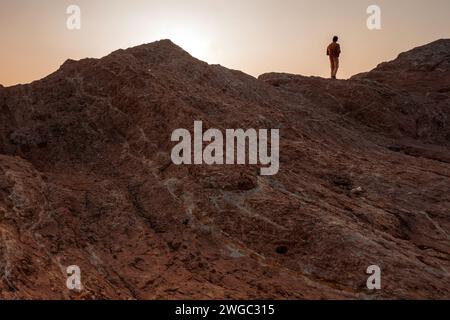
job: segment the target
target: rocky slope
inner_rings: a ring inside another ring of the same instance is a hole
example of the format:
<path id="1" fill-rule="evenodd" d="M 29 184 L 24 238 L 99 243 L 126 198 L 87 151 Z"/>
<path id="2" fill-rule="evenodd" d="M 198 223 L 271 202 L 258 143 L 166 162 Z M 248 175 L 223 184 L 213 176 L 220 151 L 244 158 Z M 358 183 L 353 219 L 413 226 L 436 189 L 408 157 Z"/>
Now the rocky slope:
<path id="1" fill-rule="evenodd" d="M 243 73 L 198 61 L 168 40 L 114 52 L 105 58 L 68 61 L 55 73 L 31 84 L 0 89 L 0 298 L 96 299 L 107 298 L 129 299 L 232 298 L 323 299 L 450 298 L 450 94 L 448 90 L 450 41 L 442 40 L 401 55 L 397 60 L 347 81 L 334 81 L 283 74 L 268 74 L 256 79 Z M 280 128 L 280 172 L 275 176 L 260 176 L 256 166 L 176 166 L 171 163 L 171 132 L 178 128 L 192 129 L 194 120 L 202 120 L 206 128 Z M 83 288 L 79 293 L 66 289 L 66 268 L 69 264 L 81 267 Z M 370 291 L 366 289 L 367 267 L 375 264 L 382 268 L 382 291 Z"/>

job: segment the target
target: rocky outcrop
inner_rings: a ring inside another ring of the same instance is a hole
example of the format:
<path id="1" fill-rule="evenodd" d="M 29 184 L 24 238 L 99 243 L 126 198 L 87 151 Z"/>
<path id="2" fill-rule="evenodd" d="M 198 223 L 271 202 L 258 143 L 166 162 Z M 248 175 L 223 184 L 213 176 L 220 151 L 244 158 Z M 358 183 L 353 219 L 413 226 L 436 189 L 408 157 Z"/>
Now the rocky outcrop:
<path id="1" fill-rule="evenodd" d="M 450 93 L 450 54 L 448 50 L 450 43 L 450 39 L 442 39 L 401 54 L 394 61 L 382 63 L 375 69 L 367 73 L 356 75 L 351 79 L 362 79 L 375 80 L 409 92 L 418 92 L 423 94 L 430 95 L 442 93 L 444 97 Z"/>
<path id="2" fill-rule="evenodd" d="M 256 79 L 241 72 L 198 61 L 168 40 L 114 52 L 99 60 L 68 61 L 54 74 L 28 85 L 0 89 L 0 298 L 96 299 L 107 298 L 129 299 L 230 298 L 323 299 L 450 298 L 450 234 L 449 93 L 444 90 L 449 68 L 447 59 L 450 49 L 449 41 L 440 41 L 402 55 L 398 60 L 348 81 L 335 81 L 282 74 L 268 74 Z M 280 172 L 275 176 L 260 176 L 255 166 L 174 166 L 170 159 L 172 131 L 178 128 L 192 128 L 194 120 L 202 120 L 205 128 L 277 128 L 281 131 Z M 83 288 L 79 293 L 66 289 L 66 268 L 69 264 L 81 267 Z M 376 264 L 382 268 L 382 291 L 369 291 L 366 287 L 367 267 Z"/>

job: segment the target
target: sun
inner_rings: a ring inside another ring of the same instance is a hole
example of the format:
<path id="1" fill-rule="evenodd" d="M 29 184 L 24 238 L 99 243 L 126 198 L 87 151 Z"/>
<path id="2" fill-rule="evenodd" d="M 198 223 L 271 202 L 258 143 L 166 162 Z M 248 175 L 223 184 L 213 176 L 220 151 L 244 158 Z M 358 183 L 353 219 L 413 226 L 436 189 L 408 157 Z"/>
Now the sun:
<path id="1" fill-rule="evenodd" d="M 173 29 L 164 31 L 159 34 L 157 38 L 164 39 L 169 39 L 176 44 L 181 47 L 186 51 L 196 58 L 205 61 L 209 61 L 211 57 L 211 44 L 207 37 L 206 38 L 204 33 L 196 32 L 187 28 L 175 28 Z"/>

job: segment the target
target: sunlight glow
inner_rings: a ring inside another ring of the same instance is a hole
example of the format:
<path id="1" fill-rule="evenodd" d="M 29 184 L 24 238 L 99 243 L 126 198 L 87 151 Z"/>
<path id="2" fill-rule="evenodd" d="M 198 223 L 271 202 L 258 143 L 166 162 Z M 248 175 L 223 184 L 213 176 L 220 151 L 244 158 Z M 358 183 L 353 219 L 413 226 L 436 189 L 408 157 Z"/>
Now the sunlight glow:
<path id="1" fill-rule="evenodd" d="M 198 59 L 208 62 L 210 62 L 211 56 L 211 43 L 204 33 L 197 32 L 191 29 L 184 27 L 175 27 L 158 33 L 157 34 L 156 38 L 161 39 L 169 39 L 176 44 L 181 47 L 193 56 Z"/>

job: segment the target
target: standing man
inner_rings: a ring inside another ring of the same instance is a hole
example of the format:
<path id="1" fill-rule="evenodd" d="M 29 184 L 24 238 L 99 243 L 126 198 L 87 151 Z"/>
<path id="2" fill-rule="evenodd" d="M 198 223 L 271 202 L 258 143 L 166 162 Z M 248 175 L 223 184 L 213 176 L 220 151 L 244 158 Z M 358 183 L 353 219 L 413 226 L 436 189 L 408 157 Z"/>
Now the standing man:
<path id="1" fill-rule="evenodd" d="M 336 75 L 338 71 L 339 67 L 339 57 L 341 53 L 340 45 L 336 42 L 338 42 L 338 37 L 334 35 L 333 41 L 334 42 L 330 44 L 327 49 L 327 55 L 328 55 L 330 59 L 331 69 L 331 77 L 332 79 L 336 79 Z"/>

